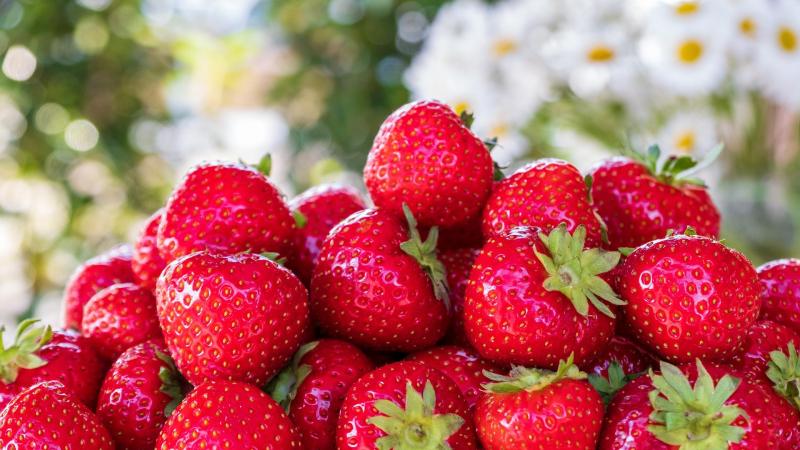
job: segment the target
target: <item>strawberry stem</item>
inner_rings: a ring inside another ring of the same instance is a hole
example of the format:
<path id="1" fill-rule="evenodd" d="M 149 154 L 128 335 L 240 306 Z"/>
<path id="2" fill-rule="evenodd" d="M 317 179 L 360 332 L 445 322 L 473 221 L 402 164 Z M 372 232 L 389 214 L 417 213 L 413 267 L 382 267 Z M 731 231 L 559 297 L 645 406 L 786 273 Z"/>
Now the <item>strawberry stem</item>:
<path id="1" fill-rule="evenodd" d="M 0 337 L 0 378 L 6 385 L 15 382 L 20 369 L 34 369 L 44 366 L 48 362 L 34 354 L 52 339 L 52 328 L 48 326 L 33 327 L 40 320 L 36 319 L 27 319 L 19 324 L 13 344 L 6 348 L 4 343 Z M 0 327 L 0 334 L 4 331 L 5 327 Z"/>
<path id="2" fill-rule="evenodd" d="M 436 255 L 436 249 L 439 231 L 437 227 L 432 227 L 428 233 L 427 239 L 423 242 L 417 227 L 417 222 L 408 206 L 404 203 L 402 207 L 408 224 L 409 232 L 409 240 L 400 244 L 400 248 L 407 254 L 414 258 L 420 265 L 431 281 L 435 296 L 444 303 L 449 312 L 450 308 L 445 266 L 438 259 Z"/>
<path id="3" fill-rule="evenodd" d="M 486 393 L 516 393 L 524 390 L 530 392 L 540 390 L 552 384 L 565 379 L 581 380 L 587 378 L 587 374 L 581 371 L 574 364 L 574 354 L 571 354 L 566 361 L 560 361 L 558 368 L 555 372 L 547 370 L 534 368 L 528 368 L 520 366 L 513 366 L 508 376 L 494 373 L 485 370 L 483 374 L 493 382 L 481 385 Z"/>
<path id="4" fill-rule="evenodd" d="M 791 341 L 788 346 L 788 354 L 778 350 L 771 352 L 770 355 L 771 360 L 768 365 L 767 376 L 773 383 L 775 391 L 785 398 L 800 411 L 800 358 L 794 345 Z"/>

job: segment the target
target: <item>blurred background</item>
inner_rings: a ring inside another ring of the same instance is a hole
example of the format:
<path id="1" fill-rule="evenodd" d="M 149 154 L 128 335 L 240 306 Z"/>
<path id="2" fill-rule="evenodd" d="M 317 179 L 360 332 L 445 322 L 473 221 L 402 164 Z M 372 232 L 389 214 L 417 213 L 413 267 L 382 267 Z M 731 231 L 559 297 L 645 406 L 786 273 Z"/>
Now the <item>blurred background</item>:
<path id="1" fill-rule="evenodd" d="M 337 179 L 359 186 L 360 172 L 378 125 L 394 109 L 413 98 L 434 97 L 476 114 L 475 132 L 500 139 L 493 157 L 510 171 L 532 158 L 554 156 L 568 159 L 583 169 L 627 146 L 640 150 L 657 141 L 666 152 L 701 155 L 722 141 L 727 148 L 718 164 L 704 174 L 723 213 L 724 238 L 756 262 L 800 254 L 797 228 L 800 223 L 800 120 L 800 1 L 787 0 L 660 1 L 656 0 L 222 0 L 0 0 L 0 324 L 35 314 L 57 324 L 62 286 L 79 262 L 137 234 L 144 218 L 162 205 L 173 184 L 189 166 L 207 158 L 257 161 L 264 152 L 273 153 L 275 180 L 289 197 L 313 184 Z"/>

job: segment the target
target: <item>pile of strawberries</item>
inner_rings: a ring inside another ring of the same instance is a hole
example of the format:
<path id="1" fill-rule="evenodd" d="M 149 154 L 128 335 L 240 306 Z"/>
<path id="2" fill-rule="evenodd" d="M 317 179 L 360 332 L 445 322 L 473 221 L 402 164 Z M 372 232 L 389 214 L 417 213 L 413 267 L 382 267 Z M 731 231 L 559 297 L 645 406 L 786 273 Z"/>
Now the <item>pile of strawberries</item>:
<path id="1" fill-rule="evenodd" d="M 269 159 L 256 164 L 205 163 L 188 172 L 162 209 L 153 216 L 132 248 L 121 247 L 84 263 L 65 288 L 65 329 L 54 331 L 32 319 L 20 324 L 14 343 L 0 349 L 0 449 L 192 449 L 525 450 L 800 449 L 800 260 L 777 260 L 755 269 L 745 256 L 719 241 L 720 216 L 705 187 L 692 175 L 704 166 L 687 157 L 663 157 L 655 146 L 641 156 L 606 160 L 585 177 L 568 161 L 538 159 L 504 179 L 491 161 L 491 146 L 472 133 L 468 118 L 433 100 L 407 104 L 387 118 L 374 141 L 363 175 L 373 208 L 352 187 L 318 186 L 287 202 L 269 179 Z"/>

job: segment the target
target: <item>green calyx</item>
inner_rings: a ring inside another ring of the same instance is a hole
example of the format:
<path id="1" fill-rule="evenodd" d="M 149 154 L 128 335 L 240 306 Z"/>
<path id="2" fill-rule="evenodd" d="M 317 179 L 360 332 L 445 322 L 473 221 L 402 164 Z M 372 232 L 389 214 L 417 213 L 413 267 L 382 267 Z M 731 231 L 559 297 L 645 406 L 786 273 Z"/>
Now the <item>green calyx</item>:
<path id="1" fill-rule="evenodd" d="M 596 248 L 583 250 L 587 229 L 581 224 L 572 235 L 567 231 L 566 224 L 563 223 L 546 235 L 539 232 L 539 237 L 551 255 L 545 255 L 534 248 L 535 254 L 550 276 L 543 283 L 545 290 L 561 292 L 571 301 L 577 312 L 584 317 L 588 315 L 590 303 L 607 316 L 615 317 L 607 304 L 622 305 L 626 304 L 599 275 L 613 269 L 620 260 L 620 253 Z"/>
<path id="2" fill-rule="evenodd" d="M 732 424 L 739 417 L 749 418 L 744 410 L 735 405 L 725 404 L 739 387 L 740 380 L 729 375 L 725 376 L 716 384 L 698 359 L 697 364 L 698 378 L 692 387 L 685 375 L 675 366 L 665 362 L 661 362 L 661 375 L 650 374 L 655 389 L 648 394 L 654 411 L 650 416 L 651 425 L 647 428 L 656 438 L 665 443 L 676 446 L 681 450 L 704 450 L 727 449 L 731 443 L 739 443 L 747 431 L 743 428 Z"/>
<path id="3" fill-rule="evenodd" d="M 260 255 L 284 267 L 287 262 L 287 258 L 286 257 L 282 257 L 279 253 L 275 252 L 261 252 Z"/>
<path id="4" fill-rule="evenodd" d="M 770 353 L 771 360 L 768 365 L 767 376 L 773 383 L 774 390 L 785 398 L 800 411 L 800 358 L 793 343 L 790 342 L 788 346 L 788 355 L 780 350 L 777 350 Z"/>
<path id="5" fill-rule="evenodd" d="M 422 241 L 421 236 L 418 230 L 416 221 L 407 205 L 404 203 L 402 208 L 408 224 L 409 232 L 409 240 L 400 244 L 400 248 L 407 254 L 414 258 L 420 265 L 430 279 L 433 287 L 436 298 L 444 302 L 449 312 L 450 309 L 449 294 L 446 279 L 446 273 L 445 266 L 438 259 L 436 255 L 436 249 L 439 231 L 437 226 L 430 229 L 426 240 Z"/>
<path id="6" fill-rule="evenodd" d="M 586 379 L 587 375 L 574 365 L 574 355 L 570 355 L 566 361 L 560 361 L 558 368 L 555 372 L 547 370 L 534 368 L 528 368 L 520 366 L 513 366 L 508 376 L 485 371 L 482 373 L 493 382 L 481 385 L 485 391 L 489 393 L 514 393 L 524 391 L 532 392 L 543 389 L 548 386 L 561 380 L 569 379 L 578 380 Z"/>
<path id="7" fill-rule="evenodd" d="M 665 159 L 661 157 L 661 151 L 659 145 L 653 144 L 648 148 L 647 153 L 643 155 L 632 150 L 628 154 L 645 165 L 650 173 L 662 182 L 675 186 L 687 184 L 695 185 L 704 187 L 705 183 L 701 180 L 695 177 L 695 174 L 711 165 L 721 153 L 724 147 L 724 144 L 719 144 L 710 151 L 699 161 L 698 161 L 687 155 L 679 156 L 671 156 Z"/>
<path id="8" fill-rule="evenodd" d="M 464 418 L 456 414 L 435 414 L 436 394 L 431 382 L 427 380 L 422 394 L 415 390 L 410 381 L 406 385 L 405 410 L 393 402 L 385 399 L 377 400 L 374 405 L 377 410 L 384 415 L 371 417 L 367 422 L 383 431 L 387 435 L 378 439 L 375 443 L 377 450 L 450 450 L 451 446 L 447 443 L 447 439 L 458 431 L 465 422 Z"/>
<path id="9" fill-rule="evenodd" d="M 619 390 L 620 390 L 630 382 L 643 374 L 643 372 L 630 374 L 625 374 L 624 370 L 617 361 L 612 361 L 607 370 L 608 375 L 607 378 L 593 373 L 588 375 L 588 381 L 601 396 L 606 406 L 609 404 Z"/>
<path id="10" fill-rule="evenodd" d="M 164 363 L 159 371 L 159 378 L 162 384 L 159 390 L 168 396 L 172 400 L 165 406 L 164 413 L 165 417 L 169 417 L 178 405 L 183 399 L 187 391 L 187 383 L 183 378 L 177 369 L 171 356 L 159 350 L 155 350 L 156 357 Z"/>
<path id="11" fill-rule="evenodd" d="M 303 228 L 307 225 L 308 221 L 307 217 L 301 212 L 298 210 L 294 210 L 292 213 L 297 228 Z"/>
<path id="12" fill-rule="evenodd" d="M 309 365 L 300 365 L 300 362 L 306 354 L 318 346 L 319 341 L 313 341 L 300 347 L 296 353 L 291 364 L 284 369 L 276 376 L 271 380 L 266 389 L 267 393 L 288 412 L 292 402 L 296 396 L 298 387 L 312 371 Z"/>
<path id="13" fill-rule="evenodd" d="M 35 354 L 39 349 L 50 341 L 52 337 L 52 330 L 50 326 L 34 326 L 39 319 L 27 319 L 19 324 L 13 344 L 7 348 L 0 338 L 0 379 L 6 384 L 13 383 L 17 378 L 19 369 L 34 369 L 44 366 L 48 362 Z M 0 333 L 5 331 L 5 327 L 0 327 Z"/>
<path id="14" fill-rule="evenodd" d="M 272 162 L 271 154 L 267 153 L 261 159 L 254 167 L 257 170 L 264 175 L 268 177 L 271 174 Z"/>

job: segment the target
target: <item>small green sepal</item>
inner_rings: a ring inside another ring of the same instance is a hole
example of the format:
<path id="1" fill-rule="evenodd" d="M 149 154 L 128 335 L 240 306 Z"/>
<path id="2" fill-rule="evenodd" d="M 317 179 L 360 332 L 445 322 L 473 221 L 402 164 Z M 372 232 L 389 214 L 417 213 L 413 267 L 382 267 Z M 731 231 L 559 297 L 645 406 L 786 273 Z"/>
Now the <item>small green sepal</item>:
<path id="1" fill-rule="evenodd" d="M 155 351 L 156 357 L 164 363 L 159 370 L 159 378 L 162 384 L 159 390 L 163 393 L 170 397 L 171 401 L 165 406 L 164 415 L 168 418 L 183 399 L 187 392 L 188 384 L 177 369 L 171 356 L 157 349 Z"/>
<path id="2" fill-rule="evenodd" d="M 263 156 L 255 167 L 259 172 L 268 177 L 270 176 L 272 167 L 272 158 L 270 153 L 268 153 Z"/>
<path id="3" fill-rule="evenodd" d="M 303 228 L 307 225 L 308 221 L 307 217 L 301 212 L 298 210 L 294 210 L 292 213 L 297 228 Z"/>
<path id="4" fill-rule="evenodd" d="M 796 408 L 800 411 L 800 358 L 794 345 L 791 341 L 788 346 L 788 354 L 777 349 L 769 354 L 771 359 L 768 365 L 767 376 L 773 384 L 774 390 L 789 401 Z"/>
<path id="5" fill-rule="evenodd" d="M 647 168 L 651 175 L 655 176 L 660 181 L 673 186 L 692 185 L 706 187 L 705 182 L 695 177 L 696 173 L 710 166 L 719 157 L 725 146 L 720 143 L 706 153 L 702 159 L 698 161 L 687 155 L 662 158 L 661 148 L 656 144 L 650 145 L 644 155 L 632 150 L 626 152 L 629 156 L 643 164 Z"/>
<path id="6" fill-rule="evenodd" d="M 435 226 L 430 229 L 426 240 L 422 241 L 421 236 L 418 230 L 417 223 L 409 207 L 404 203 L 402 207 L 408 224 L 409 232 L 409 240 L 400 244 L 400 248 L 407 254 L 415 259 L 420 265 L 431 281 L 435 296 L 444 303 L 448 311 L 450 311 L 449 292 L 446 280 L 446 271 L 445 267 L 437 257 L 436 251 L 439 229 Z"/>
<path id="7" fill-rule="evenodd" d="M 462 122 L 467 128 L 471 128 L 474 122 L 474 114 L 469 111 L 465 110 L 460 113 L 459 117 Z"/>
<path id="8" fill-rule="evenodd" d="M 282 257 L 279 253 L 275 252 L 261 252 L 260 255 L 282 266 L 285 266 L 287 262 L 287 258 L 286 257 Z"/>
<path id="9" fill-rule="evenodd" d="M 620 390 L 630 382 L 644 374 L 644 372 L 630 374 L 626 374 L 623 369 L 617 361 L 612 361 L 607 370 L 608 376 L 604 377 L 595 373 L 591 373 L 587 376 L 589 382 L 601 396 L 606 406 L 608 405 L 619 390 Z"/>
<path id="10" fill-rule="evenodd" d="M 6 347 L 0 338 L 0 380 L 6 384 L 13 383 L 17 378 L 19 369 L 35 369 L 46 365 L 47 361 L 39 357 L 36 352 L 51 340 L 53 334 L 50 326 L 33 326 L 40 320 L 36 319 L 28 319 L 21 322 L 18 326 L 12 346 Z M 0 333 L 5 331 L 5 327 L 0 327 Z"/>
<path id="11" fill-rule="evenodd" d="M 300 362 L 304 356 L 318 346 L 319 341 L 313 341 L 301 346 L 295 354 L 291 364 L 285 368 L 276 376 L 270 381 L 265 390 L 270 396 L 288 412 L 297 393 L 297 389 L 311 372 L 311 367 L 306 364 L 300 365 Z"/>
<path id="12" fill-rule="evenodd" d="M 552 384 L 565 379 L 582 380 L 587 378 L 587 374 L 581 371 L 578 367 L 574 365 L 574 354 L 571 354 L 567 360 L 560 361 L 556 371 L 534 368 L 528 368 L 521 366 L 513 366 L 508 376 L 487 371 L 482 372 L 492 382 L 481 385 L 486 393 L 514 393 L 524 391 L 530 392 L 540 390 Z"/>

